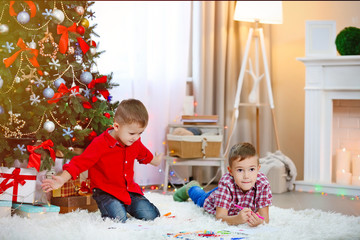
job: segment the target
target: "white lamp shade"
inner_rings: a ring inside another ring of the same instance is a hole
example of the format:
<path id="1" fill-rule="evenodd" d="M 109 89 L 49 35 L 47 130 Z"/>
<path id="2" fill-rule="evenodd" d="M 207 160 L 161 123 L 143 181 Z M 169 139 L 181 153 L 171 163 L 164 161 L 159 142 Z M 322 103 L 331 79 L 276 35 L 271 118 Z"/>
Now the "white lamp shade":
<path id="1" fill-rule="evenodd" d="M 235 10 L 234 19 L 235 20 L 239 21 L 254 22 L 258 21 L 259 23 L 276 24 L 282 24 L 283 19 L 282 8 L 282 1 L 237 1 Z"/>

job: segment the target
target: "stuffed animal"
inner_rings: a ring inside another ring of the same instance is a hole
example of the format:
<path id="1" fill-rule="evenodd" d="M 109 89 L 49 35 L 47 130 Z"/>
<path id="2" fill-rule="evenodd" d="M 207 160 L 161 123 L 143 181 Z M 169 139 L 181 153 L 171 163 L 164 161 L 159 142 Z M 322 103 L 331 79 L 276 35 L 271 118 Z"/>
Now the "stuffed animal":
<path id="1" fill-rule="evenodd" d="M 192 132 L 184 128 L 180 127 L 179 128 L 175 128 L 172 133 L 174 135 L 184 136 L 195 135 Z"/>

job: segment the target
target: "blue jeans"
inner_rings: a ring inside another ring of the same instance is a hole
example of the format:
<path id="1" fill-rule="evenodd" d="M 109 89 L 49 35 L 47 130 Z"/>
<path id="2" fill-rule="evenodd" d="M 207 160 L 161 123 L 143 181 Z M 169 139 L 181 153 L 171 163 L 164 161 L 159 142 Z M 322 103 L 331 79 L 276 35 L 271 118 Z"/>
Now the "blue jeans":
<path id="1" fill-rule="evenodd" d="M 200 207 L 203 207 L 204 202 L 207 197 L 214 191 L 218 188 L 217 187 L 206 193 L 201 187 L 197 186 L 193 186 L 188 190 L 188 194 L 191 199 L 194 203 Z"/>
<path id="2" fill-rule="evenodd" d="M 136 193 L 129 192 L 131 199 L 131 205 L 126 205 L 121 201 L 113 196 L 101 190 L 102 189 L 94 188 L 93 191 L 93 197 L 96 201 L 99 209 L 103 218 L 109 218 L 114 219 L 118 221 L 125 222 L 127 219 L 127 213 L 134 217 L 138 219 L 145 220 L 152 220 L 160 216 L 160 213 L 156 206 L 155 206 L 147 199 L 143 195 Z"/>

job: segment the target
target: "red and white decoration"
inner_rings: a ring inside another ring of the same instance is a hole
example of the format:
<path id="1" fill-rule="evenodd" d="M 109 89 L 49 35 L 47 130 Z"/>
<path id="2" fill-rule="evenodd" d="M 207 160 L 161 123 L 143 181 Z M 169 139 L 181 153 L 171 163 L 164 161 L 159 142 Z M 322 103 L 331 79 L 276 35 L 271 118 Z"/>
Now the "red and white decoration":
<path id="1" fill-rule="evenodd" d="M 15 202 L 30 203 L 34 203 L 35 195 L 36 184 L 37 172 L 35 168 L 14 168 L 0 167 L 0 200 L 3 200 Z"/>

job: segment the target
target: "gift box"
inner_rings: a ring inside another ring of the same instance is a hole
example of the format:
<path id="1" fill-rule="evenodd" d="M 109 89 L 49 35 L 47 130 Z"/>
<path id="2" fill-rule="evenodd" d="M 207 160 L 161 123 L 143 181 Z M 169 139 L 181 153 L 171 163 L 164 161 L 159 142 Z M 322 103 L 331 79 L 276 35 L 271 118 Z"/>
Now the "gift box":
<path id="1" fill-rule="evenodd" d="M 93 199 L 91 194 L 87 194 L 89 195 L 78 196 L 60 197 L 55 197 L 51 199 L 51 204 L 55 205 L 60 207 L 60 213 L 66 213 L 74 211 L 78 209 L 84 209 L 90 211 L 88 212 L 93 212 L 97 211 L 98 207 L 96 201 Z"/>
<path id="2" fill-rule="evenodd" d="M 78 190 L 80 187 L 80 179 L 78 178 L 75 180 L 71 179 L 68 181 L 60 188 L 52 191 L 52 197 L 66 197 L 71 196 L 78 195 Z"/>
<path id="3" fill-rule="evenodd" d="M 14 213 L 15 214 L 23 217 L 30 218 L 39 218 L 48 217 L 52 215 L 56 215 L 60 212 L 60 207 L 57 206 L 44 204 L 45 205 L 39 205 L 21 204 L 13 203 L 12 206 Z"/>
<path id="4" fill-rule="evenodd" d="M 0 201 L 0 217 L 6 217 L 11 216 L 11 210 L 12 202 L 10 201 Z"/>
<path id="5" fill-rule="evenodd" d="M 36 184 L 37 172 L 35 168 L 14 168 L 0 167 L 0 200 L 25 203 L 34 203 Z"/>

